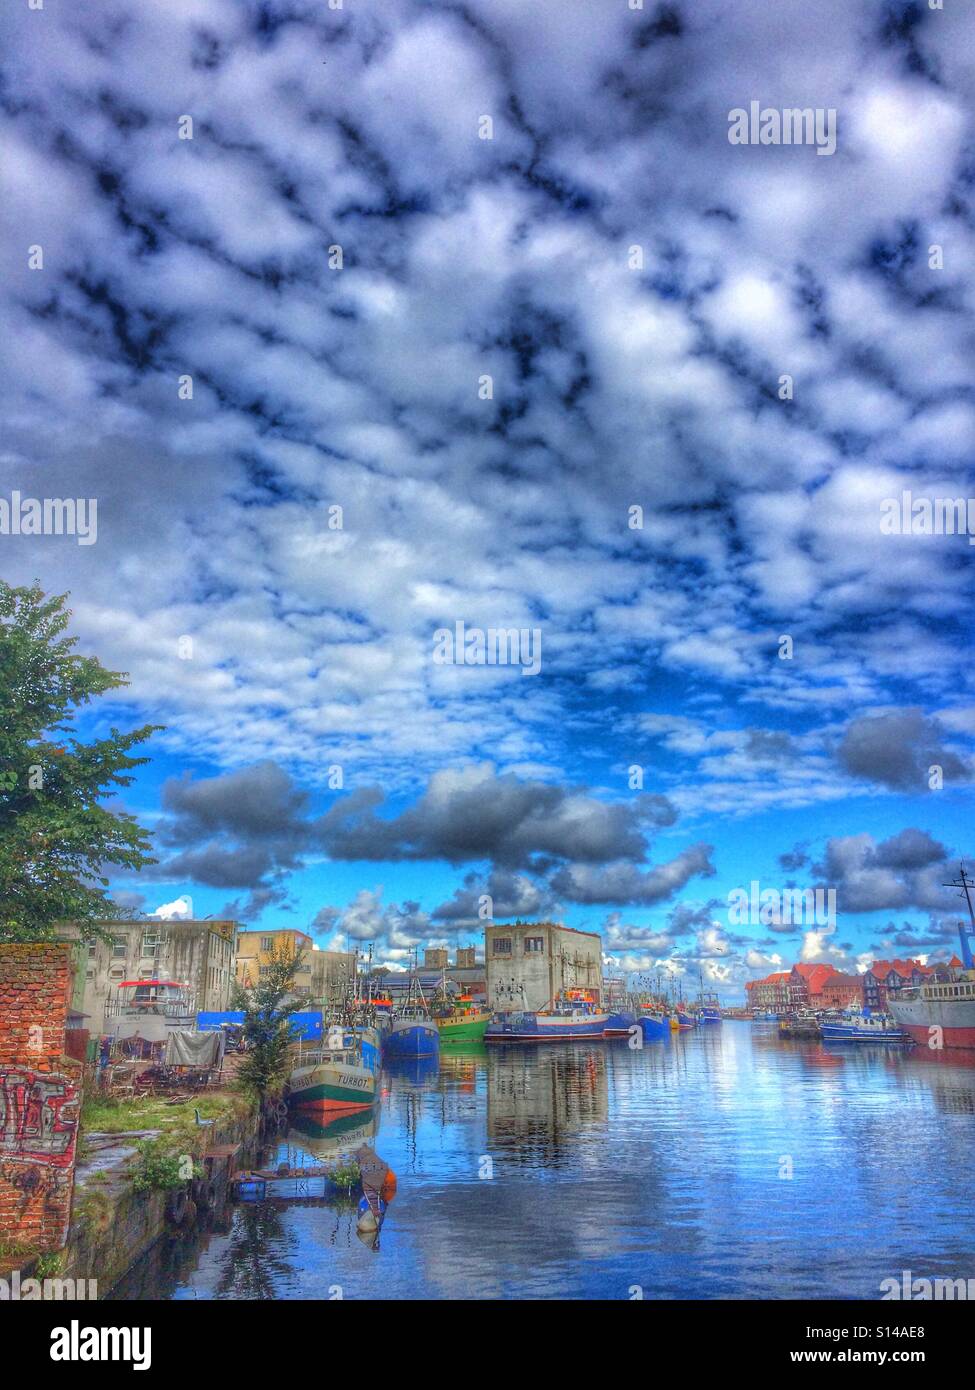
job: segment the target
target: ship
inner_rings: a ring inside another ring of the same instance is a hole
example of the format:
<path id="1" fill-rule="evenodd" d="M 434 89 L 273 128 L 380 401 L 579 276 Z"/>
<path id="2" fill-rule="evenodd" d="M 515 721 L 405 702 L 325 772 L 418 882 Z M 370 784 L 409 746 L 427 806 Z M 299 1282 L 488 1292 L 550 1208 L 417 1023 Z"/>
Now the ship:
<path id="1" fill-rule="evenodd" d="M 320 1046 L 310 1052 L 300 1049 L 297 1065 L 290 1074 L 287 1096 L 288 1107 L 302 1111 L 323 1114 L 363 1110 L 373 1105 L 377 1097 L 379 1062 L 379 1039 L 375 1030 L 365 1028 L 353 1029 L 334 1024 L 328 1031 Z"/>
<path id="2" fill-rule="evenodd" d="M 823 1042 L 836 1043 L 858 1043 L 863 1042 L 889 1044 L 911 1044 L 912 1038 L 891 1016 L 863 1011 L 845 1011 L 832 1015 L 824 1015 L 819 1020 L 819 1032 Z"/>
<path id="3" fill-rule="evenodd" d="M 526 1011 L 494 1014 L 484 1035 L 487 1043 L 599 1040 L 603 1039 L 610 1015 L 597 1009 L 596 1005 L 579 991 L 571 990 L 560 995 L 549 1009 L 534 1012 Z"/>
<path id="4" fill-rule="evenodd" d="M 439 1032 L 441 1045 L 481 1043 L 491 1017 L 490 1011 L 478 1008 L 470 995 L 463 994 L 450 1001 L 445 998 L 434 1002 L 434 1022 Z"/>
<path id="5" fill-rule="evenodd" d="M 406 1000 L 392 1010 L 388 1025 L 382 1033 L 382 1044 L 384 1057 L 406 1059 L 439 1057 L 440 1032 L 430 1010 L 414 965 L 410 972 Z"/>
<path id="6" fill-rule="evenodd" d="M 943 886 L 957 888 L 965 895 L 971 925 L 959 924 L 961 970 L 955 971 L 952 979 L 931 981 L 914 988 L 904 988 L 890 994 L 887 1003 L 896 1023 L 908 1033 L 913 1041 L 933 1050 L 950 1049 L 975 1049 L 975 964 L 972 957 L 971 940 L 975 935 L 975 910 L 972 899 L 975 882 L 966 872 L 962 863 L 959 879 Z"/>

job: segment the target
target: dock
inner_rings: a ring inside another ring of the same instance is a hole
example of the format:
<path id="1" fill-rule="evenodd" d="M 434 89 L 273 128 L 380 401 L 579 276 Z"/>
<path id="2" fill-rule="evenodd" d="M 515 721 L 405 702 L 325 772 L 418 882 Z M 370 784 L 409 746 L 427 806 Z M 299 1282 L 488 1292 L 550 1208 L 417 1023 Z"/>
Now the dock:
<path id="1" fill-rule="evenodd" d="M 264 1200 L 267 1196 L 269 1184 L 279 1183 L 294 1183 L 294 1192 L 274 1194 L 282 1196 L 294 1196 L 327 1195 L 336 1191 L 352 1193 L 360 1189 L 361 1183 L 336 1182 L 334 1176 L 337 1170 L 336 1166 L 314 1165 L 292 1167 L 282 1165 L 276 1168 L 235 1171 L 230 1181 L 232 1193 L 236 1199 Z M 322 1185 L 320 1194 L 313 1194 L 308 1185 L 319 1181 Z"/>

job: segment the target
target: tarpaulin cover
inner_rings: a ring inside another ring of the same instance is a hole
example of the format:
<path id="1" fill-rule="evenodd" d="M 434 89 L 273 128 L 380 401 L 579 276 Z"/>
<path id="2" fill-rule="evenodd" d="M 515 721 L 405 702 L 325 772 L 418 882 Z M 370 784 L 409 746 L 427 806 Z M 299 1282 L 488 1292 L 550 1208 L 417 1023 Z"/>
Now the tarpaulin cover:
<path id="1" fill-rule="evenodd" d="M 321 1012 L 300 1012 L 291 1016 L 289 1021 L 294 1036 L 303 1040 L 319 1040 L 323 1035 L 323 1016 Z M 197 1029 L 206 1032 L 220 1030 L 223 1024 L 241 1025 L 244 1021 L 245 1013 L 236 1011 L 225 1012 L 200 1012 L 197 1016 Z"/>
<path id="2" fill-rule="evenodd" d="M 167 1037 L 165 1061 L 168 1065 L 188 1065 L 198 1067 L 217 1067 L 222 1059 L 224 1038 L 220 1032 L 202 1032 L 194 1030 L 172 1030 Z"/>

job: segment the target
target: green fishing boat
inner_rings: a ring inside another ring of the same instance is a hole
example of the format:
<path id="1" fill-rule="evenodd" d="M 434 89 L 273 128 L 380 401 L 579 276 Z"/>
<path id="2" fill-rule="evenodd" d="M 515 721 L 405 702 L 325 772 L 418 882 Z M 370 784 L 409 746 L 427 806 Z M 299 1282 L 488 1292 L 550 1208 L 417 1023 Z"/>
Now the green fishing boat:
<path id="1" fill-rule="evenodd" d="M 490 1010 L 479 1009 L 469 995 L 461 995 L 450 1003 L 435 1005 L 434 1020 L 438 1029 L 442 1046 L 454 1043 L 475 1043 L 483 1041 L 486 1029 L 491 1016 Z"/>

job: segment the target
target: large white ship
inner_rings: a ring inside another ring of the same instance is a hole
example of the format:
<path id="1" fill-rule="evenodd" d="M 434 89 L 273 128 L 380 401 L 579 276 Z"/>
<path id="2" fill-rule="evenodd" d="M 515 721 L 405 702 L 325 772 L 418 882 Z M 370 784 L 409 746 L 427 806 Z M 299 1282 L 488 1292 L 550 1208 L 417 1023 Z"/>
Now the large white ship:
<path id="1" fill-rule="evenodd" d="M 962 864 L 960 878 L 945 886 L 959 887 L 966 899 L 971 925 L 959 924 L 962 969 L 953 980 L 926 983 L 916 988 L 904 989 L 888 996 L 888 1008 L 896 1021 L 917 1043 L 935 1050 L 951 1048 L 975 1049 L 975 971 L 969 937 L 975 936 L 975 910 L 971 899 L 975 882 L 967 876 Z"/>

